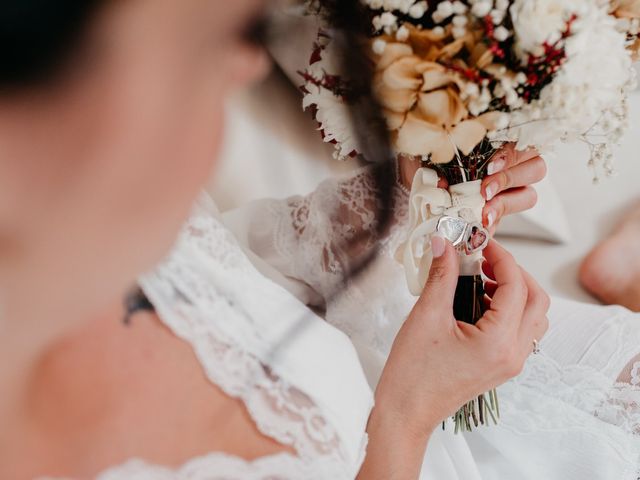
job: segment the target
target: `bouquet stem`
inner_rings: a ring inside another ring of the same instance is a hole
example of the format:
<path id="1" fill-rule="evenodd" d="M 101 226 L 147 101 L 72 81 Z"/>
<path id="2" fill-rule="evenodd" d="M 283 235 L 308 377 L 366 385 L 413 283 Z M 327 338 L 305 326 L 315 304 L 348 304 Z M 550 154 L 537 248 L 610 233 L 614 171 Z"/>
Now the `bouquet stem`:
<path id="1" fill-rule="evenodd" d="M 459 276 L 454 299 L 454 315 L 456 319 L 473 325 L 482 317 L 486 310 L 484 302 L 485 293 L 483 280 L 481 275 Z M 475 398 L 459 409 L 453 418 L 455 425 L 455 434 L 461 430 L 471 431 L 473 427 L 481 425 L 488 425 L 490 420 L 497 424 L 500 414 L 496 389 Z"/>
<path id="2" fill-rule="evenodd" d="M 481 273 L 481 264 L 474 270 L 459 277 L 454 300 L 454 315 L 457 320 L 474 325 L 480 320 L 486 311 L 484 282 Z M 450 165 L 436 167 L 440 175 L 445 177 L 450 185 L 454 185 L 483 179 L 486 175 L 487 167 L 494 154 L 498 151 L 498 147 L 485 138 L 468 156 L 459 156 Z M 491 420 L 496 425 L 500 415 L 497 393 L 495 389 L 473 399 L 459 409 L 453 417 L 456 433 L 462 430 L 470 431 L 480 425 L 489 425 Z"/>
<path id="3" fill-rule="evenodd" d="M 484 297 L 485 293 L 483 280 L 480 274 L 472 276 L 459 276 L 454 299 L 454 315 L 456 319 L 475 325 L 485 312 Z"/>

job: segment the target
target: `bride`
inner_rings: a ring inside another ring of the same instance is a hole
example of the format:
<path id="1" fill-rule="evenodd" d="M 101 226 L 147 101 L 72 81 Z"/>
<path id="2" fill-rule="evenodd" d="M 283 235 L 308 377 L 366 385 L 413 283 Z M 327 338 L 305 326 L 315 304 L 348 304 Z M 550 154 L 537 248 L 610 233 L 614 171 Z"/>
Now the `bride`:
<path id="1" fill-rule="evenodd" d="M 322 185 L 309 197 L 253 204 L 221 218 L 209 200 L 200 197 L 168 258 L 145 275 L 170 247 L 207 175 L 218 142 L 223 100 L 234 90 L 260 77 L 266 63 L 253 41 L 260 30 L 262 3 L 256 0 L 220 2 L 155 0 L 36 3 L 22 1 L 3 6 L 0 24 L 5 39 L 0 77 L 1 206 L 0 281 L 2 312 L 0 319 L 0 478 L 244 478 L 417 478 L 421 472 L 428 478 L 634 478 L 638 458 L 631 379 L 638 332 L 626 311 L 595 312 L 586 307 L 560 304 L 552 311 L 556 321 L 544 349 L 551 354 L 531 357 L 524 376 L 504 387 L 504 423 L 466 438 L 435 428 L 462 403 L 517 374 L 546 330 L 547 296 L 496 242 L 487 249 L 485 271 L 491 279 L 491 310 L 475 328 L 456 323 L 450 310 L 457 276 L 456 254 L 442 238 L 433 239 L 434 262 L 428 286 L 417 303 L 393 289 L 393 262 L 383 253 L 365 274 L 351 278 L 345 295 L 335 295 L 336 281 L 353 271 L 350 264 L 365 243 L 393 244 L 400 228 L 380 233 L 375 224 L 377 182 L 369 171 Z M 524 187 L 540 179 L 540 157 L 505 151 L 505 167 L 491 180 L 508 179 L 493 204 L 506 213 L 531 206 L 531 191 Z M 350 336 L 320 319 L 305 305 L 326 307 L 326 318 Z M 402 187 L 393 187 L 397 217 L 402 217 Z M 354 345 L 376 390 L 374 401 Z M 409 165 L 402 164 L 400 183 L 413 175 Z M 142 291 L 126 293 L 137 277 Z"/>

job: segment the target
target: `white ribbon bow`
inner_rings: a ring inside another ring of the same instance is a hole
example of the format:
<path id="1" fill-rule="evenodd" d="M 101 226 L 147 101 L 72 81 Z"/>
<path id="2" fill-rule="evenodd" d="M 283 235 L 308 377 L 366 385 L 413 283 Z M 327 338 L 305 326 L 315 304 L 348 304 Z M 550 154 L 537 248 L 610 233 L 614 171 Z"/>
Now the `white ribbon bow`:
<path id="1" fill-rule="evenodd" d="M 438 176 L 435 171 L 427 168 L 420 168 L 414 176 L 409 201 L 409 235 L 407 241 L 399 247 L 395 257 L 404 265 L 409 291 L 416 296 L 420 295 L 428 278 L 432 261 L 431 246 L 431 237 L 436 234 L 438 223 L 444 216 L 460 218 L 469 223 L 482 223 L 482 211 L 486 202 L 481 193 L 481 180 L 449 186 L 449 190 L 438 188 Z M 482 251 L 480 250 L 469 255 L 461 251 L 461 268 L 460 275 L 476 275 L 481 273 Z"/>

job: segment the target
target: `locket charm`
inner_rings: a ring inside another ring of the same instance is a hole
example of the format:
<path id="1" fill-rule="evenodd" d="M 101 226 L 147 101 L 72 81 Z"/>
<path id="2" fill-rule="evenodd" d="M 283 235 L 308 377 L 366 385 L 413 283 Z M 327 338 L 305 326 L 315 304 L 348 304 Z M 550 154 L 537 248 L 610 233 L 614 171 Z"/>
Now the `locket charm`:
<path id="1" fill-rule="evenodd" d="M 490 240 L 490 234 L 480 223 L 471 223 L 467 225 L 466 234 L 465 251 L 468 256 L 485 249 Z"/>
<path id="2" fill-rule="evenodd" d="M 461 218 L 448 216 L 444 215 L 439 219 L 436 227 L 436 231 L 450 242 L 453 246 L 457 248 L 464 244 L 466 237 L 465 235 L 468 223 Z"/>
<path id="3" fill-rule="evenodd" d="M 454 247 L 464 251 L 468 256 L 482 250 L 486 247 L 490 239 L 490 234 L 480 223 L 470 223 L 461 218 L 449 216 L 444 216 L 439 219 L 435 231 L 451 242 Z"/>

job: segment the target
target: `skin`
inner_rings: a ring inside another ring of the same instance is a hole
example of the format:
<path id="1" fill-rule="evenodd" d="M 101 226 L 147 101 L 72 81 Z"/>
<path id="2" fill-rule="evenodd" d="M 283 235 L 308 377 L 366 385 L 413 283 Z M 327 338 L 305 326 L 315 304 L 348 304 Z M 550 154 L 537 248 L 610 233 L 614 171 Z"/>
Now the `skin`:
<path id="1" fill-rule="evenodd" d="M 138 314 L 129 328 L 122 325 L 122 299 L 140 273 L 150 269 L 167 251 L 213 165 L 219 145 L 225 98 L 264 74 L 266 63 L 263 53 L 244 39 L 243 32 L 262 6 L 259 0 L 240 0 L 223 4 L 206 0 L 137 0 L 108 2 L 89 27 L 81 49 L 50 85 L 0 96 L 0 288 L 3 310 L 0 328 L 0 478 L 25 479 L 45 475 L 86 478 L 132 457 L 174 467 L 206 452 L 219 451 L 250 459 L 292 449 L 260 434 L 240 401 L 228 397 L 207 379 L 190 347 L 170 333 L 155 315 Z M 435 260 L 432 279 L 397 340 L 376 395 L 377 404 L 369 425 L 371 444 L 361 478 L 414 478 L 432 428 L 464 401 L 514 375 L 544 329 L 544 302 L 538 288 L 500 247 L 489 247 L 487 261 L 496 274 L 495 311 L 473 332 L 455 323 L 450 315 L 456 274 L 455 254 L 442 243 L 443 258 Z M 500 369 L 483 369 L 474 376 L 449 367 L 462 356 L 500 363 Z M 503 191 L 530 183 L 530 177 L 515 176 Z M 500 356 L 487 347 L 503 338 Z M 504 213 L 519 209 L 504 196 Z M 437 342 L 443 346 L 425 354 L 424 344 Z M 388 468 L 393 468 L 394 476 L 379 476 Z"/>
<path id="2" fill-rule="evenodd" d="M 640 312 L 640 243 L 638 239 L 640 235 L 640 203 L 636 203 L 629 210 L 622 221 L 611 235 L 597 245 L 586 257 L 581 265 L 579 277 L 582 284 L 587 290 L 604 303 L 610 305 L 621 305 L 635 312 Z"/>
<path id="3" fill-rule="evenodd" d="M 140 361 L 128 341 L 113 351 L 97 351 L 96 358 L 84 358 L 78 345 L 94 335 L 85 325 L 121 324 L 120 303 L 139 273 L 149 269 L 166 253 L 215 160 L 221 138 L 224 101 L 230 94 L 261 77 L 267 66 L 264 53 L 244 39 L 244 32 L 263 4 L 259 0 L 244 0 L 225 5 L 207 0 L 140 0 L 108 2 L 90 26 L 82 48 L 51 85 L 0 96 L 0 105 L 0 289 L 4 314 L 0 326 L 0 478 L 31 478 L 33 474 L 90 475 L 120 458 L 107 443 L 98 441 L 105 433 L 97 424 L 127 418 L 117 405 L 103 410 L 97 397 L 113 395 L 125 379 L 118 377 L 129 361 Z M 79 430 L 84 422 L 87 435 L 67 440 L 67 452 L 91 444 L 92 457 L 67 459 L 48 447 Z M 59 386 L 58 407 L 73 399 L 61 412 L 35 401 L 44 384 Z M 141 381 L 140 402 L 129 404 L 144 424 L 145 406 L 154 403 L 153 386 Z M 129 382 L 134 385 L 157 368 L 160 372 L 173 366 L 149 361 Z M 192 353 L 177 368 L 190 368 L 201 381 L 203 390 L 209 388 Z M 75 418 L 78 394 L 86 397 L 85 410 L 95 408 L 93 416 Z M 137 349 L 155 339 L 154 323 L 138 338 Z M 65 371 L 51 367 L 62 355 L 76 358 Z M 181 461 L 202 449 L 189 449 L 187 441 L 183 451 L 167 461 Z M 129 441 L 155 449 L 153 435 Z M 95 361 L 92 383 L 87 383 L 84 365 Z M 172 336 L 164 345 L 169 352 L 180 345 Z M 211 397 L 224 407 L 227 398 L 214 391 Z M 196 435 L 194 441 L 205 449 L 207 439 Z M 171 422 L 171 406 L 166 404 L 166 419 Z M 193 413 L 209 419 L 206 409 Z M 123 443 L 122 435 L 114 436 L 115 444 Z M 123 362 L 109 365 L 120 354 Z"/>
<path id="4" fill-rule="evenodd" d="M 548 328 L 547 313 L 550 299 L 533 278 L 519 267 L 512 256 L 493 240 L 486 249 L 484 270 L 488 277 L 489 309 L 475 326 L 459 322 L 453 316 L 452 309 L 458 274 L 458 257 L 451 245 L 441 238 L 434 238 L 432 248 L 435 256 L 427 285 L 396 339 L 376 391 L 376 405 L 370 418 L 368 429 L 370 436 L 367 457 L 358 479 L 413 479 L 418 478 L 428 440 L 434 429 L 467 401 L 517 375 L 531 353 L 534 339 L 542 338 Z"/>

